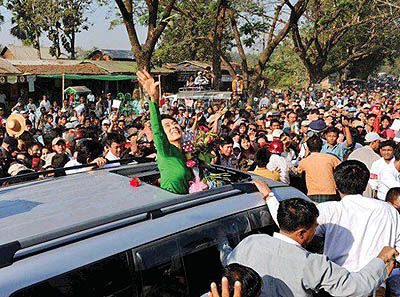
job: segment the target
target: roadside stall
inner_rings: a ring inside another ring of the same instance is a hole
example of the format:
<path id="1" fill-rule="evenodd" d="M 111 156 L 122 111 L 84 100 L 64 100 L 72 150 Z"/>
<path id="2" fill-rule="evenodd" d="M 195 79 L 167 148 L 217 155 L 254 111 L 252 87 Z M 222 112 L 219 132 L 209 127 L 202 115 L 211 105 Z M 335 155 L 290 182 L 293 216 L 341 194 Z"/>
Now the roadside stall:
<path id="1" fill-rule="evenodd" d="M 67 102 L 70 104 L 74 107 L 79 104 L 79 98 L 82 96 L 84 96 L 86 101 L 87 94 L 91 93 L 91 90 L 85 86 L 72 86 L 74 87 L 69 87 L 64 90 L 64 98 L 69 101 Z"/>

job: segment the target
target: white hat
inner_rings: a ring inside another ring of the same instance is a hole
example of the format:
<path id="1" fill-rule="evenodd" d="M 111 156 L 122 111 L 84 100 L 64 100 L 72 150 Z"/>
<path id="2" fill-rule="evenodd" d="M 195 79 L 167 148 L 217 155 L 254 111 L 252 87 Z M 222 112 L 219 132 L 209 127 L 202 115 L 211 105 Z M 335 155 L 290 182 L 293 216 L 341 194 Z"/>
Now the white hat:
<path id="1" fill-rule="evenodd" d="M 280 138 L 280 137 L 283 133 L 283 131 L 279 129 L 277 129 L 272 132 L 272 137 L 276 137 Z"/>
<path id="2" fill-rule="evenodd" d="M 373 132 L 369 132 L 365 137 L 365 141 L 366 143 L 370 143 L 377 140 L 384 141 L 386 140 L 382 138 L 377 134 L 379 133 Z"/>
<path id="3" fill-rule="evenodd" d="M 240 144 L 235 142 L 233 145 L 233 149 L 238 148 L 240 151 L 241 149 L 241 148 Z"/>

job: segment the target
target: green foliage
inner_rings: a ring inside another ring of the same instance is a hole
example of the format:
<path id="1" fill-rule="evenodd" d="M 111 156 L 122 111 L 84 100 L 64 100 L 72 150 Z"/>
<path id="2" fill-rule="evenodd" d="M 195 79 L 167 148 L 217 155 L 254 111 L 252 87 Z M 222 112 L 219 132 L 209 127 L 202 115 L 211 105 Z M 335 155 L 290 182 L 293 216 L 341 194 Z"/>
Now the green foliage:
<path id="1" fill-rule="evenodd" d="M 380 1 L 376 0 L 365 1 L 353 0 L 327 0 L 323 1 L 317 0 L 311 0 L 308 6 L 304 17 L 299 24 L 298 35 L 293 32 L 292 37 L 294 42 L 293 49 L 301 59 L 306 67 L 311 83 L 316 83 L 333 73 L 341 73 L 345 69 L 350 70 L 351 75 L 364 78 L 383 63 L 385 57 L 395 55 L 400 44 L 398 19 L 400 15 L 400 10 L 397 0 Z M 297 28 L 293 28 L 295 33 Z"/>
<path id="2" fill-rule="evenodd" d="M 44 1 L 36 0 L 7 0 L 6 4 L 8 9 L 12 12 L 12 17 L 11 22 L 13 26 L 10 31 L 11 34 L 21 40 L 26 44 L 31 44 L 34 48 L 39 49 L 40 47 L 40 41 L 39 39 L 42 32 L 42 16 L 45 11 L 43 5 L 44 7 Z"/>
<path id="3" fill-rule="evenodd" d="M 45 1 L 41 0 L 7 0 L 7 7 L 12 13 L 12 24 L 14 25 L 11 29 L 11 34 L 23 41 L 24 45 L 33 45 L 37 50 L 40 46 L 39 39 L 42 33 L 46 33 L 48 38 L 52 43 L 50 50 L 51 54 L 57 57 L 61 54 L 61 44 L 73 57 L 75 53 L 75 34 L 80 32 L 89 28 L 88 18 L 84 14 L 89 8 L 91 0 L 49 0 Z"/>
<path id="4" fill-rule="evenodd" d="M 276 49 L 272 55 L 270 60 L 267 64 L 264 73 L 264 75 L 268 82 L 268 87 L 273 88 L 283 88 L 281 89 L 294 88 L 299 89 L 304 87 L 307 83 L 307 78 L 304 74 L 306 70 L 299 57 L 293 52 L 289 46 L 285 45 L 281 45 Z"/>
<path id="5" fill-rule="evenodd" d="M 217 10 L 216 1 L 210 0 L 205 0 L 201 2 L 196 2 L 188 0 L 177 3 L 178 7 L 184 7 L 191 4 L 191 9 L 194 19 L 182 14 L 176 13 L 171 16 L 169 20 L 169 25 L 164 32 L 163 36 L 159 42 L 153 58 L 153 63 L 159 65 L 169 62 L 180 62 L 186 60 L 211 61 L 213 56 L 212 51 L 212 46 L 210 40 L 213 31 L 215 27 Z M 230 49 L 233 37 L 229 31 L 225 30 L 222 42 L 222 50 L 226 51 Z"/>

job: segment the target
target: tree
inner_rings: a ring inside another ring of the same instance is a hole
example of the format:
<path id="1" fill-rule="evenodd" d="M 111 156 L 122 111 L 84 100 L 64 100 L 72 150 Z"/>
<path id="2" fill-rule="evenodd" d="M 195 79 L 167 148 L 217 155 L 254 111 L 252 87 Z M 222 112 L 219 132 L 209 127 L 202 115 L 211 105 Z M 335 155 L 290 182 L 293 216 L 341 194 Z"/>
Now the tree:
<path id="1" fill-rule="evenodd" d="M 145 69 L 150 71 L 151 65 L 151 59 L 156 45 L 170 20 L 172 10 L 176 0 L 114 0 L 119 10 L 120 15 L 127 30 L 128 35 L 139 69 Z M 136 27 L 139 24 L 145 24 L 148 30 L 146 40 L 144 44 L 141 44 L 138 37 Z M 102 3 L 107 2 L 103 0 Z"/>
<path id="2" fill-rule="evenodd" d="M 43 6 L 44 2 L 39 0 L 7 0 L 7 7 L 12 13 L 12 17 L 11 22 L 13 26 L 10 31 L 11 34 L 21 40 L 22 40 L 24 45 L 31 45 L 37 50 L 39 59 L 41 58 L 40 49 L 40 38 L 42 31 L 42 16 L 44 12 Z"/>
<path id="3" fill-rule="evenodd" d="M 88 30 L 89 26 L 88 19 L 85 15 L 85 13 L 89 8 L 91 1 L 87 0 L 59 0 L 61 8 L 61 15 L 62 33 L 61 37 L 62 45 L 71 56 L 71 59 L 75 60 L 75 52 L 76 34 L 84 30 Z"/>
<path id="4" fill-rule="evenodd" d="M 365 60 L 376 55 L 389 53 L 391 49 L 387 47 L 386 43 L 392 43 L 391 39 L 398 35 L 398 21 L 400 9 L 387 4 L 396 1 L 364 0 L 345 0 L 341 1 L 329 0 L 322 1 L 318 0 L 311 0 L 302 20 L 291 28 L 291 35 L 293 42 L 293 49 L 300 58 L 307 70 L 310 84 L 317 83 L 331 74 L 341 71 L 360 60 Z"/>
<path id="5" fill-rule="evenodd" d="M 173 14 L 169 25 L 165 30 L 158 44 L 153 58 L 153 62 L 159 65 L 169 62 L 180 62 L 186 60 L 213 61 L 213 53 L 210 49 L 213 30 L 216 26 L 217 4 L 215 0 L 192 1 L 188 0 L 180 1 L 175 4 L 175 11 L 187 8 L 192 12 L 188 17 L 184 11 Z M 233 37 L 226 29 L 222 34 L 221 51 L 225 52 L 230 50 L 230 44 Z"/>
<path id="6" fill-rule="evenodd" d="M 234 76 L 234 70 L 229 61 L 227 50 L 231 48 L 231 41 L 233 37 L 231 33 L 227 29 L 227 24 L 226 13 L 229 6 L 229 1 L 225 0 L 209 0 L 201 2 L 193 0 L 180 0 L 175 4 L 174 9 L 185 22 L 192 25 L 192 28 L 195 28 L 196 34 L 188 36 L 188 40 L 201 40 L 202 45 L 205 48 L 202 49 L 198 47 L 194 48 L 194 51 L 206 52 L 206 58 L 200 60 L 212 61 L 214 76 L 214 88 L 220 89 L 222 76 L 221 69 L 221 61 L 225 62 L 229 69 L 232 76 Z M 175 27 L 170 29 L 175 31 Z M 210 52 L 210 46 L 212 50 Z"/>
<path id="7" fill-rule="evenodd" d="M 268 7 L 271 7 L 272 15 L 268 12 L 261 11 L 261 15 L 256 11 L 260 11 L 259 6 L 259 2 L 254 2 L 251 6 L 247 1 L 245 6 L 233 7 L 229 9 L 228 13 L 230 17 L 232 29 L 234 33 L 235 37 L 236 46 L 242 61 L 242 65 L 243 75 L 245 82 L 248 86 L 248 104 L 252 104 L 253 98 L 258 94 L 259 88 L 259 83 L 263 75 L 266 65 L 275 49 L 287 35 L 292 27 L 295 26 L 307 7 L 308 0 L 298 0 L 293 3 L 285 0 L 280 2 L 270 1 Z M 248 47 L 252 46 L 260 39 L 260 35 L 266 32 L 265 48 L 263 48 L 256 64 L 253 70 L 253 74 L 250 81 L 250 76 L 248 72 L 247 59 L 243 44 Z"/>
<path id="8" fill-rule="evenodd" d="M 293 88 L 298 89 L 303 88 L 307 86 L 307 78 L 304 74 L 306 70 L 299 57 L 293 52 L 291 47 L 285 42 L 278 46 L 273 53 L 269 61 L 266 65 L 264 73 L 264 76 L 268 82 L 268 87 L 273 88 L 280 88 L 284 89 Z"/>

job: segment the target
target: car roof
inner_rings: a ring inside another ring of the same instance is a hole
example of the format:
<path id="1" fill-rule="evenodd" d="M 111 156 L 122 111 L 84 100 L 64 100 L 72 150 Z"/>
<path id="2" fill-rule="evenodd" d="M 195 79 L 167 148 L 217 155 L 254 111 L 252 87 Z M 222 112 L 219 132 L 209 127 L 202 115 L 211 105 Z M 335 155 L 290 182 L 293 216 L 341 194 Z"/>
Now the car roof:
<path id="1" fill-rule="evenodd" d="M 14 251 L 7 252 L 14 254 L 19 250 L 36 245 L 85 230 L 117 221 L 142 215 L 139 219 L 143 221 L 143 214 L 147 217 L 158 214 L 153 211 L 179 204 L 203 200 L 210 196 L 225 192 L 227 196 L 239 193 L 228 187 L 206 191 L 196 195 L 178 195 L 149 184 L 144 183 L 139 187 L 132 187 L 129 182 L 132 176 L 139 176 L 154 174 L 159 174 L 155 163 L 125 166 L 115 169 L 99 170 L 52 179 L 27 183 L 0 189 L 0 252 L 3 252 L 1 248 L 10 249 L 9 244 L 16 242 L 17 246 Z M 268 181 L 271 187 L 285 186 L 280 183 Z"/>
<path id="2" fill-rule="evenodd" d="M 194 207 L 178 211 L 152 220 L 140 222 L 100 234 L 51 249 L 23 258 L 8 266 L 0 269 L 0 278 L 2 282 L 0 289 L 0 296 L 7 296 L 20 289 L 86 265 L 125 251 L 138 248 L 144 245 L 170 236 L 225 217 L 261 207 L 268 209 L 259 193 L 251 193 L 247 194 L 241 194 Z M 283 200 L 295 197 L 308 198 L 298 190 L 287 185 L 280 187 L 274 187 L 273 190 L 279 200 Z"/>

